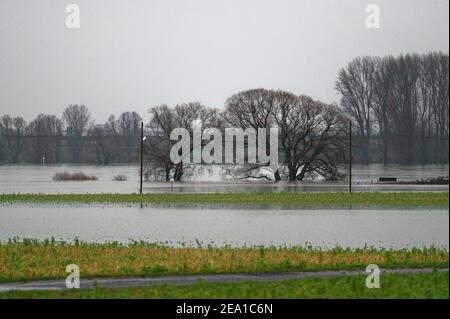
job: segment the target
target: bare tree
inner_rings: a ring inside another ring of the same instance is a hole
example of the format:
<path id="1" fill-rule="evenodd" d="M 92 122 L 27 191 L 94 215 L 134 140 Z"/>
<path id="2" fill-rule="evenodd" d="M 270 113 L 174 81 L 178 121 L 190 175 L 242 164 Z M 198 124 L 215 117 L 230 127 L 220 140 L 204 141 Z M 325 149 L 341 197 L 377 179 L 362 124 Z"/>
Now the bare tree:
<path id="1" fill-rule="evenodd" d="M 346 143 L 345 145 L 347 121 L 345 117 L 336 106 L 325 104 L 314 100 L 307 96 L 296 96 L 288 92 L 276 91 L 274 99 L 274 117 L 280 131 L 280 140 L 284 155 L 284 160 L 289 172 L 289 181 L 301 181 L 307 176 L 318 174 L 328 179 L 335 179 L 341 177 L 337 166 L 345 157 Z"/>
<path id="2" fill-rule="evenodd" d="M 345 153 L 346 121 L 345 117 L 336 106 L 326 104 L 316 101 L 306 96 L 297 96 L 289 92 L 259 89 L 242 92 L 227 99 L 227 106 L 225 112 L 225 117 L 228 122 L 243 129 L 250 127 L 255 129 L 262 128 L 277 127 L 279 131 L 280 148 L 283 154 L 284 163 L 288 170 L 288 180 L 293 181 L 301 181 L 307 176 L 321 175 L 328 179 L 334 179 L 340 176 L 337 165 Z M 245 165 L 239 168 L 240 175 L 252 174 L 257 165 Z M 277 171 L 278 179 L 281 179 L 281 173 Z"/>
<path id="3" fill-rule="evenodd" d="M 25 120 L 21 117 L 12 117 L 8 115 L 4 115 L 0 120 L 0 133 L 5 139 L 9 156 L 12 163 L 18 163 L 20 157 L 23 150 L 24 142 L 24 138 L 26 126 Z"/>
<path id="4" fill-rule="evenodd" d="M 176 169 L 176 165 L 170 160 L 170 149 L 172 145 L 170 138 L 171 131 L 177 127 L 175 110 L 170 108 L 166 104 L 150 108 L 151 119 L 149 125 L 151 131 L 151 135 L 145 146 L 145 153 L 148 157 L 145 166 L 145 174 L 148 176 L 152 175 L 157 180 L 163 177 L 167 181 L 169 181 L 171 172 L 175 170 L 179 172 L 178 176 L 178 180 L 181 179 L 182 173 L 182 163 L 178 164 L 181 168 Z"/>
<path id="5" fill-rule="evenodd" d="M 164 135 L 160 135 L 156 131 L 150 136 L 148 136 L 145 142 L 144 147 L 146 158 L 144 165 L 144 175 L 146 180 L 165 181 L 169 181 L 171 177 L 171 172 L 175 167 L 174 163 L 170 160 L 170 149 L 172 144 L 170 142 Z"/>
<path id="6" fill-rule="evenodd" d="M 436 97 L 436 103 L 433 107 L 433 113 L 435 124 L 437 153 L 435 163 L 448 163 L 449 151 L 449 74 L 449 54 L 437 53 L 434 58 L 438 60 L 437 73 L 436 75 L 437 89 L 435 93 Z"/>
<path id="7" fill-rule="evenodd" d="M 393 106 L 391 90 L 393 83 L 392 84 L 391 69 L 395 59 L 391 56 L 388 56 L 382 59 L 375 58 L 377 67 L 375 75 L 374 96 L 374 113 L 378 126 L 379 132 L 381 136 L 383 144 L 383 161 L 384 165 L 387 165 L 389 161 L 390 128 L 390 110 Z"/>
<path id="8" fill-rule="evenodd" d="M 449 55 L 439 52 L 431 52 L 423 55 L 413 54 L 401 55 L 397 57 L 387 56 L 383 58 L 369 57 L 354 60 L 357 66 L 341 70 L 337 84 L 338 91 L 343 95 L 342 104 L 347 112 L 359 125 L 358 136 L 368 132 L 366 141 L 361 148 L 363 154 L 367 151 L 365 146 L 373 135 L 379 133 L 383 146 L 383 161 L 386 165 L 390 160 L 398 161 L 408 164 L 418 161 L 423 164 L 433 161 L 437 163 L 448 162 L 448 123 L 449 97 L 448 93 L 449 81 Z M 372 69 L 373 65 L 375 72 L 373 85 L 359 85 L 367 82 L 366 70 Z M 361 105 L 369 105 L 364 96 L 372 97 L 372 112 L 365 112 Z M 356 73 L 358 81 L 350 81 Z M 361 126 L 371 127 L 362 132 Z M 363 67 L 363 60 L 371 67 Z"/>
<path id="9" fill-rule="evenodd" d="M 124 155 L 125 153 L 126 162 L 130 163 L 134 157 L 135 159 L 137 149 L 136 146 L 139 141 L 140 133 L 140 124 L 142 120 L 138 113 L 133 111 L 134 112 L 125 112 L 121 114 L 117 120 L 116 128 L 118 131 L 118 135 L 122 138 L 122 143 L 121 147 L 123 150 Z"/>
<path id="10" fill-rule="evenodd" d="M 30 152 L 31 157 L 34 162 L 40 162 L 44 156 L 47 163 L 48 162 L 59 163 L 59 151 L 61 142 L 63 122 L 54 115 L 39 114 L 36 119 L 29 123 L 26 129 L 27 139 L 29 145 L 28 149 Z"/>
<path id="11" fill-rule="evenodd" d="M 376 63 L 374 59 L 370 57 L 359 58 L 359 57 L 349 63 L 347 67 L 340 70 L 338 76 L 335 87 L 342 97 L 341 104 L 344 110 L 357 124 L 357 136 L 361 139 L 362 161 L 366 164 L 370 162 L 370 157 L 369 148 L 372 131 L 372 116 L 374 104 L 374 88 L 376 79 L 375 75 Z"/>
<path id="12" fill-rule="evenodd" d="M 439 62 L 434 53 L 430 53 L 422 56 L 419 61 L 418 93 L 419 96 L 417 102 L 417 127 L 419 143 L 418 148 L 419 160 L 421 164 L 425 164 L 429 158 L 431 140 L 433 132 L 433 119 L 434 115 L 433 113 L 437 106 L 438 100 L 438 92 L 439 88 L 438 81 L 438 76 Z"/>
<path id="13" fill-rule="evenodd" d="M 393 107 L 391 108 L 392 124 L 393 131 L 396 136 L 397 143 L 396 147 L 399 152 L 401 162 L 405 164 L 413 163 L 416 157 L 414 150 L 415 131 L 418 118 L 418 110 L 417 106 L 419 101 L 419 90 L 418 81 L 420 74 L 420 59 L 418 55 L 412 55 L 408 54 L 399 56 L 395 62 L 391 73 L 392 81 L 392 93 Z"/>
<path id="14" fill-rule="evenodd" d="M 151 131 L 151 135 L 146 143 L 146 153 L 147 157 L 146 170 L 147 175 L 158 175 L 157 179 L 163 177 L 167 182 L 170 178 L 171 173 L 175 181 L 180 181 L 189 172 L 191 172 L 191 167 L 182 162 L 175 164 L 170 159 L 170 152 L 171 146 L 177 141 L 170 141 L 170 135 L 173 129 L 178 128 L 185 128 L 189 133 L 192 140 L 194 128 L 192 125 L 195 121 L 200 125 L 199 129 L 203 130 L 218 123 L 218 111 L 207 107 L 198 102 L 184 103 L 171 108 L 166 105 L 157 106 L 150 108 L 151 120 L 148 126 Z M 190 154 L 195 146 L 191 144 Z"/>
<path id="15" fill-rule="evenodd" d="M 253 128 L 257 133 L 259 128 L 265 128 L 267 133 L 266 140 L 266 150 L 270 150 L 270 140 L 268 136 L 270 128 L 275 126 L 275 123 L 273 115 L 274 103 L 274 92 L 266 89 L 254 89 L 241 92 L 234 95 L 227 99 L 224 115 L 226 122 L 234 127 L 240 128 L 244 130 L 248 128 Z M 255 164 L 248 164 L 238 168 L 240 175 L 246 176 L 254 178 L 258 177 L 253 172 L 269 165 L 265 163 L 257 163 Z M 281 178 L 279 170 L 274 170 L 274 178 L 276 182 L 281 181 Z"/>
<path id="16" fill-rule="evenodd" d="M 76 163 L 80 163 L 83 146 L 83 140 L 82 136 L 88 127 L 90 118 L 90 115 L 88 109 L 85 105 L 70 105 L 63 111 L 63 120 L 66 125 L 67 131 L 68 144 L 70 148 L 72 155 L 72 161 Z"/>
<path id="17" fill-rule="evenodd" d="M 106 127 L 106 125 L 96 125 L 92 124 L 88 131 L 88 135 L 92 140 L 92 141 L 95 146 L 96 162 L 99 164 L 107 165 L 113 161 L 115 152 L 115 136 L 111 135 L 111 133 Z"/>
<path id="18" fill-rule="evenodd" d="M 105 122 L 104 127 L 104 132 L 105 138 L 109 140 L 111 145 L 109 152 L 111 157 L 111 159 L 115 159 L 117 161 L 121 161 L 121 160 L 123 156 L 121 151 L 121 141 L 118 124 L 118 121 L 114 115 L 110 115 L 107 121 Z"/>
<path id="19" fill-rule="evenodd" d="M 5 144 L 3 136 L 1 134 L 1 130 L 0 132 L 0 162 L 1 164 L 5 163 L 6 159 L 4 158 L 6 157 L 5 150 Z"/>

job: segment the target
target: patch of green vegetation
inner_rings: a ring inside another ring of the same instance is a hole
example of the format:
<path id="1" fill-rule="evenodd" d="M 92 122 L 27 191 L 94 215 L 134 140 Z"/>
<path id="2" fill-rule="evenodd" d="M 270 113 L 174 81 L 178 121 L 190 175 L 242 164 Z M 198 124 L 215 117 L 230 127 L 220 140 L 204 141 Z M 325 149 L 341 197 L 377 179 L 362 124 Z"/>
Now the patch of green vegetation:
<path id="1" fill-rule="evenodd" d="M 323 207 L 327 208 L 366 207 L 428 207 L 433 208 L 449 206 L 448 192 L 363 192 L 345 193 L 341 192 L 329 193 L 301 193 L 291 192 L 269 193 L 259 192 L 255 193 L 204 193 L 200 194 L 182 193 L 144 194 L 145 195 L 133 194 L 28 194 L 6 194 L 0 195 L 0 203 L 84 203 L 101 203 L 122 204 L 137 203 L 173 206 L 188 205 L 202 205 L 202 204 L 223 206 L 236 205 L 247 207 L 251 206 L 276 207 Z"/>
<path id="2" fill-rule="evenodd" d="M 56 241 L 52 239 L 41 242 L 36 240 L 13 240 L 0 244 L 0 281 L 4 282 L 13 281 L 63 278 L 67 277 L 66 266 L 73 263 L 79 265 L 83 278 L 104 277 L 181 275 L 186 274 L 245 273 L 261 273 L 297 271 L 316 271 L 320 270 L 355 269 L 363 270 L 369 264 L 376 264 L 382 268 L 435 268 L 448 267 L 449 261 L 448 251 L 437 248 L 391 250 L 370 248 L 364 249 L 345 249 L 337 247 L 329 250 L 324 250 L 311 247 L 249 247 L 245 248 L 217 247 L 189 247 L 173 248 L 145 242 L 130 242 L 127 246 L 116 242 L 100 244 L 85 243 L 78 241 L 71 243 Z"/>
<path id="3" fill-rule="evenodd" d="M 407 299 L 417 298 L 426 299 L 449 299 L 449 272 L 435 272 L 420 274 L 382 274 L 380 280 L 380 289 L 368 289 L 365 285 L 366 276 L 343 276 L 332 278 L 309 278 L 298 280 L 267 282 L 221 283 L 199 283 L 191 285 L 154 285 L 146 287 L 109 289 L 103 288 L 67 290 L 55 291 L 11 291 L 0 294 L 0 298 L 131 298 L 177 298 L 181 299 L 202 298 L 240 298 L 244 299 L 253 298 L 257 299 L 298 298 L 384 298 Z"/>

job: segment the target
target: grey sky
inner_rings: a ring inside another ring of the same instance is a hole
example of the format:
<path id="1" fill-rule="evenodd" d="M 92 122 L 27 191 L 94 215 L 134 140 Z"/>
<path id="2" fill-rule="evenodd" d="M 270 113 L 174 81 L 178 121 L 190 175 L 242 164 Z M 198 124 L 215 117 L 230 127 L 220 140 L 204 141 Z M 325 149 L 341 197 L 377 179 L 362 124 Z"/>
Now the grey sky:
<path id="1" fill-rule="evenodd" d="M 449 2 L 445 0 L 302 0 L 130 0 L 126 1 L 100 0 L 0 0 L 0 114 L 23 115 L 28 122 L 39 113 L 46 113 L 60 115 L 67 104 L 86 104 L 97 122 L 104 122 L 109 114 L 117 114 L 126 110 L 136 110 L 148 120 L 148 107 L 164 103 L 171 104 L 193 101 L 200 101 L 211 106 L 222 107 L 227 97 L 241 90 L 260 87 L 287 90 L 297 94 L 306 94 L 326 102 L 338 101 L 334 87 L 337 71 L 355 56 L 394 54 L 435 50 L 449 52 Z M 365 6 L 370 3 L 379 4 L 381 9 L 381 30 L 370 30 L 365 27 Z M 70 30 L 65 27 L 65 6 L 74 2 L 80 6 L 81 29 Z"/>

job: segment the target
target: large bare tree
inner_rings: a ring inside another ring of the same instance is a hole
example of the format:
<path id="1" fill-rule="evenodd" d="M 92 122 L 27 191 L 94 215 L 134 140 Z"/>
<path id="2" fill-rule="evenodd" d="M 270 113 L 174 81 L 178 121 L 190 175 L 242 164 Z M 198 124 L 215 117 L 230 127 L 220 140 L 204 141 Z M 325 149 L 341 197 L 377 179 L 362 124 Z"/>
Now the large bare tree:
<path id="1" fill-rule="evenodd" d="M 393 65 L 392 71 L 390 75 L 392 79 L 391 93 L 392 95 L 392 106 L 391 110 L 392 124 L 392 130 L 396 137 L 396 147 L 399 152 L 401 162 L 405 164 L 413 163 L 416 157 L 414 151 L 415 133 L 418 117 L 419 87 L 418 82 L 420 74 L 420 59 L 418 55 L 412 55 L 408 54 L 399 56 Z"/>
<path id="2" fill-rule="evenodd" d="M 307 176 L 319 175 L 329 179 L 335 179 L 339 178 L 338 164 L 344 162 L 347 147 L 345 143 L 347 134 L 347 119 L 336 106 L 322 103 L 307 96 L 296 96 L 288 92 L 276 91 L 274 99 L 274 117 L 280 131 L 280 141 L 284 156 L 284 161 L 288 169 L 288 180 L 293 181 L 301 181 Z"/>
<path id="3" fill-rule="evenodd" d="M 164 179 L 168 182 L 171 173 L 175 181 L 180 181 L 187 173 L 191 171 L 191 167 L 181 162 L 176 164 L 171 161 L 170 156 L 170 150 L 172 146 L 177 141 L 171 141 L 170 136 L 173 129 L 178 128 L 184 128 L 189 132 L 191 141 L 194 133 L 193 123 L 198 123 L 200 131 L 216 126 L 218 122 L 218 111 L 207 107 L 198 102 L 192 103 L 184 103 L 171 107 L 164 105 L 153 107 L 149 110 L 151 117 L 149 126 L 151 134 L 145 144 L 146 156 L 146 176 L 155 176 L 155 179 Z M 192 152 L 194 145 L 190 143 L 190 154 Z"/>
<path id="4" fill-rule="evenodd" d="M 239 93 L 229 98 L 225 112 L 225 117 L 228 122 L 241 128 L 251 127 L 255 129 L 262 128 L 277 127 L 279 131 L 279 148 L 283 154 L 283 162 L 288 170 L 287 177 L 289 181 L 302 181 L 305 177 L 320 175 L 328 179 L 339 178 L 339 173 L 336 165 L 342 161 L 346 148 L 346 133 L 347 121 L 345 117 L 336 106 L 322 103 L 305 96 L 298 96 L 288 92 L 259 89 Z M 278 179 L 282 179 L 278 170 Z"/>
<path id="5" fill-rule="evenodd" d="M 275 95 L 273 91 L 262 89 L 252 89 L 235 94 L 227 99 L 224 114 L 224 118 L 227 124 L 237 128 L 244 130 L 248 128 L 253 128 L 257 133 L 259 128 L 263 128 L 266 129 L 266 150 L 270 150 L 270 143 L 269 132 L 270 128 L 275 127 L 274 112 L 273 114 L 274 104 L 274 99 Z M 258 163 L 244 165 L 239 168 L 240 174 L 246 177 L 259 178 L 260 176 L 254 175 L 250 175 L 254 171 L 258 170 L 263 167 L 267 167 L 268 163 L 260 163 L 258 160 Z M 276 182 L 281 181 L 281 176 L 278 168 L 273 173 Z"/>
<path id="6" fill-rule="evenodd" d="M 370 152 L 369 148 L 373 127 L 372 116 L 374 105 L 374 88 L 376 80 L 376 61 L 370 57 L 358 57 L 353 60 L 344 68 L 339 71 L 338 78 L 335 86 L 337 90 L 341 95 L 341 104 L 344 110 L 356 124 L 357 128 L 356 132 L 361 142 L 361 149 L 362 161 L 366 164 L 370 162 Z"/>
<path id="7" fill-rule="evenodd" d="M 436 80 L 438 89 L 436 93 L 436 103 L 433 107 L 433 114 L 435 123 L 437 155 L 435 162 L 442 164 L 444 163 L 448 163 L 449 155 L 449 54 L 437 53 L 434 57 L 438 62 Z"/>
<path id="8" fill-rule="evenodd" d="M 391 69 L 395 59 L 391 56 L 388 56 L 382 59 L 374 58 L 377 67 L 375 73 L 374 98 L 374 113 L 378 126 L 379 133 L 383 143 L 383 161 L 384 165 L 388 165 L 389 159 L 390 131 L 390 112 L 393 105 L 391 90 L 392 85 Z"/>

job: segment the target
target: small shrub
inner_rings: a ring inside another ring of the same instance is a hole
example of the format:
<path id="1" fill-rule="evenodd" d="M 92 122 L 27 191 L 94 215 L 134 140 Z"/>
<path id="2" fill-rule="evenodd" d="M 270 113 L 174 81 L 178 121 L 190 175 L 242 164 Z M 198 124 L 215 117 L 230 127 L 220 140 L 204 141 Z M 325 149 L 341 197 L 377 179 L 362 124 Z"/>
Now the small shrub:
<path id="1" fill-rule="evenodd" d="M 91 175 L 87 175 L 81 172 L 68 173 L 66 170 L 65 172 L 61 172 L 57 173 L 53 176 L 53 180 L 56 181 L 91 181 L 98 180 L 97 176 Z"/>
<path id="2" fill-rule="evenodd" d="M 125 175 L 117 175 L 113 177 L 113 180 L 116 181 L 126 181 L 127 179 Z"/>

